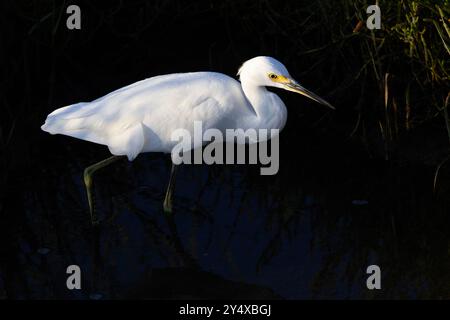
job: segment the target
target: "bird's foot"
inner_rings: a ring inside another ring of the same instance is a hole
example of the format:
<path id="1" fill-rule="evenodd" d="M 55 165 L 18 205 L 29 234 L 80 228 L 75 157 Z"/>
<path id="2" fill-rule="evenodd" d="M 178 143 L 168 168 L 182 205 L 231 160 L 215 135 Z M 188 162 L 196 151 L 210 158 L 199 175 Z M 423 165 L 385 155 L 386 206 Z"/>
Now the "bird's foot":
<path id="1" fill-rule="evenodd" d="M 172 213 L 172 204 L 173 203 L 164 201 L 163 210 L 164 208 L 164 213 L 167 215 L 171 215 Z"/>
<path id="2" fill-rule="evenodd" d="M 167 215 L 171 215 L 172 213 L 172 197 L 166 197 L 163 204 L 163 209 L 165 214 Z"/>
<path id="3" fill-rule="evenodd" d="M 98 217 L 94 211 L 94 208 L 90 206 L 89 205 L 89 209 L 91 220 L 91 225 L 94 227 L 99 225 L 100 223 L 100 219 L 99 221 Z"/>
<path id="4" fill-rule="evenodd" d="M 100 220 L 96 218 L 95 219 L 91 219 L 91 225 L 94 227 L 98 226 L 100 224 Z"/>
<path id="5" fill-rule="evenodd" d="M 173 197 L 172 190 L 170 187 L 166 192 L 166 193 L 163 204 L 163 209 L 165 214 L 167 215 L 171 215 L 173 211 Z"/>

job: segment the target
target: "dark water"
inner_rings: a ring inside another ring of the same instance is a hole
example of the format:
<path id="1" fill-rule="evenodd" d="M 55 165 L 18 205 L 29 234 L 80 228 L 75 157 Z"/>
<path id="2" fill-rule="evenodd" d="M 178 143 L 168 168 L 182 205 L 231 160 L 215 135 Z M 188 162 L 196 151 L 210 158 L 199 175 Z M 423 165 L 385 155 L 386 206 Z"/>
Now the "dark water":
<path id="1" fill-rule="evenodd" d="M 12 188 L 5 209 L 9 214 L 3 237 L 5 242 L 1 287 L 3 295 L 9 298 L 204 298 L 219 297 L 234 298 L 448 298 L 449 224 L 447 202 L 432 192 L 434 170 L 424 166 L 369 158 L 364 151 L 356 151 L 353 142 L 340 142 L 328 136 L 322 137 L 288 127 L 281 137 L 281 171 L 275 176 L 260 176 L 258 166 L 238 165 L 228 166 L 185 165 L 178 171 L 173 216 L 163 215 L 162 203 L 170 169 L 169 157 L 158 154 L 143 154 L 132 163 L 125 160 L 103 169 L 95 177 L 97 211 L 103 221 L 98 228 L 91 227 L 82 181 L 82 168 L 107 155 L 105 148 L 66 137 L 43 136 L 41 145 L 34 156 L 36 160 Z M 380 265 L 382 273 L 382 291 L 366 290 L 366 267 L 372 264 Z M 82 290 L 66 290 L 66 267 L 73 264 L 80 265 L 82 272 Z M 299 146 L 297 151 L 290 143 L 295 139 Z"/>

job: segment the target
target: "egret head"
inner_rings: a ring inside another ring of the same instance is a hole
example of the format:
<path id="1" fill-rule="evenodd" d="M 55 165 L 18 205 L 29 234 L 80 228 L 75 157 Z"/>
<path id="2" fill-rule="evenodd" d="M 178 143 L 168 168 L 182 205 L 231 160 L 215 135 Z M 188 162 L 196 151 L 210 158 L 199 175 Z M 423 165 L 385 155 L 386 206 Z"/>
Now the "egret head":
<path id="1" fill-rule="evenodd" d="M 240 68 L 237 75 L 240 77 L 241 83 L 252 83 L 253 85 L 260 86 L 276 87 L 301 94 L 319 103 L 329 107 L 335 109 L 332 105 L 320 97 L 305 88 L 292 78 L 284 65 L 274 58 L 265 56 L 259 56 L 246 61 Z"/>

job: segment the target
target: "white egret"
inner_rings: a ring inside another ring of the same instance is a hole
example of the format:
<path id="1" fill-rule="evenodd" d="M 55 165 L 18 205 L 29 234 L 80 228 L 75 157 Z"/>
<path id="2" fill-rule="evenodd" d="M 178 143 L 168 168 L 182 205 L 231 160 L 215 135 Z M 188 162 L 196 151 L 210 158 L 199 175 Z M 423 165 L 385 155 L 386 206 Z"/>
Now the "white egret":
<path id="1" fill-rule="evenodd" d="M 174 130 L 182 128 L 192 131 L 194 121 L 202 121 L 204 129 L 215 128 L 225 133 L 225 129 L 282 129 L 286 123 L 287 113 L 285 105 L 277 95 L 268 91 L 265 87 L 276 87 L 299 93 L 320 103 L 334 109 L 332 105 L 303 87 L 291 77 L 285 66 L 274 58 L 263 56 L 259 56 L 246 61 L 239 70 L 240 83 L 234 79 L 221 73 L 209 72 L 177 73 L 152 77 L 135 83 L 117 90 L 93 101 L 73 104 L 56 110 L 49 114 L 42 129 L 52 134 L 61 134 L 100 144 L 106 145 L 114 156 L 93 165 L 85 169 L 84 176 L 92 222 L 97 222 L 93 207 L 92 176 L 95 171 L 113 162 L 121 156 L 127 156 L 131 162 L 140 152 L 159 152 L 170 153 L 176 142 L 171 140 L 171 135 Z M 176 168 L 173 164 L 164 202 L 165 212 L 171 212 L 173 180 Z"/>

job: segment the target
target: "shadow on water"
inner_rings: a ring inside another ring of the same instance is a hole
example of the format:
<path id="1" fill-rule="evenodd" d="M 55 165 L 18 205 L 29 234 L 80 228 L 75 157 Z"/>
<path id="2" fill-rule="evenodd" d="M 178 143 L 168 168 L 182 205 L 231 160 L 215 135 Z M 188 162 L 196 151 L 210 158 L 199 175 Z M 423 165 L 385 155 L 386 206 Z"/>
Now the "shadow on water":
<path id="1" fill-rule="evenodd" d="M 165 216 L 162 210 L 162 202 L 170 168 L 169 156 L 157 154 L 143 154 L 132 163 L 125 160 L 101 170 L 95 178 L 97 209 L 102 221 L 98 228 L 91 228 L 81 176 L 83 168 L 101 157 L 99 147 L 63 137 L 50 137 L 48 148 L 57 148 L 60 152 L 46 153 L 45 146 L 37 155 L 32 174 L 20 182 L 24 190 L 20 198 L 10 198 L 5 209 L 24 213 L 13 218 L 7 237 L 12 241 L 7 266 L 2 276 L 5 295 L 16 298 L 209 298 L 214 297 L 271 298 L 375 298 L 448 297 L 449 238 L 448 199 L 432 193 L 433 170 L 421 165 L 370 160 L 363 151 L 356 151 L 352 142 L 334 143 L 333 139 L 295 131 L 289 127 L 282 133 L 280 172 L 275 176 L 259 176 L 259 166 L 239 165 L 226 166 L 184 165 L 179 169 L 174 201 L 174 216 Z M 382 268 L 382 292 L 366 290 L 366 267 L 373 263 Z M 73 264 L 79 265 L 83 273 L 81 291 L 66 290 L 66 267 Z M 291 143 L 295 137 L 301 151 L 293 153 Z"/>

